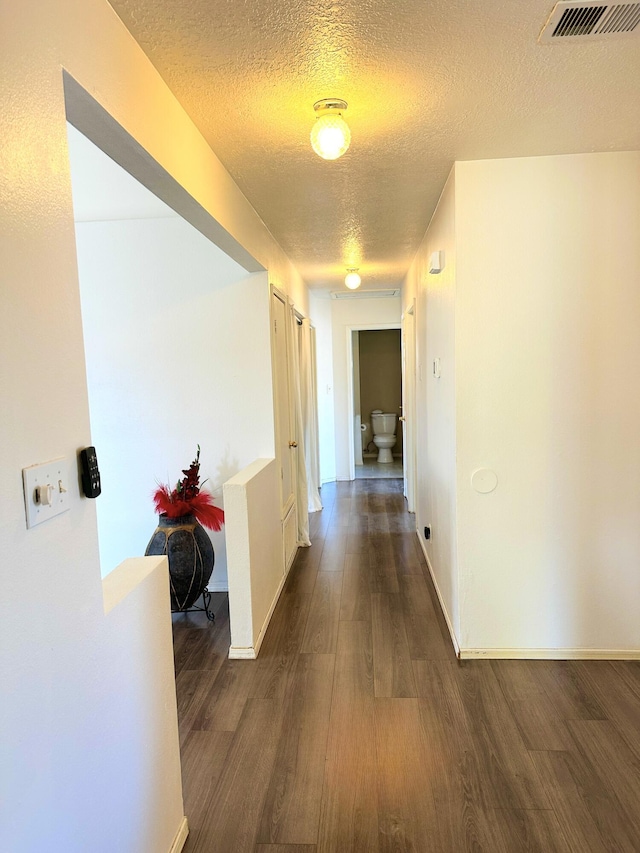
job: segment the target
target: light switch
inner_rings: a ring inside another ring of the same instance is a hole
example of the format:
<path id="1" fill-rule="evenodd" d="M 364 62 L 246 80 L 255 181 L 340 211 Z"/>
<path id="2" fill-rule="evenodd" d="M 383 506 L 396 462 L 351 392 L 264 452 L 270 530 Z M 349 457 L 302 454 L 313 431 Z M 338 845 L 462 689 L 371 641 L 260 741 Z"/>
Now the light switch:
<path id="1" fill-rule="evenodd" d="M 54 486 L 49 482 L 45 484 L 37 486 L 35 492 L 35 503 L 44 506 L 52 506 L 54 499 Z"/>
<path id="2" fill-rule="evenodd" d="M 23 469 L 23 480 L 27 527 L 30 528 L 62 513 L 69 509 L 69 498 L 68 494 L 69 478 L 68 462 L 66 458 L 59 458 L 46 463 L 38 464 Z"/>

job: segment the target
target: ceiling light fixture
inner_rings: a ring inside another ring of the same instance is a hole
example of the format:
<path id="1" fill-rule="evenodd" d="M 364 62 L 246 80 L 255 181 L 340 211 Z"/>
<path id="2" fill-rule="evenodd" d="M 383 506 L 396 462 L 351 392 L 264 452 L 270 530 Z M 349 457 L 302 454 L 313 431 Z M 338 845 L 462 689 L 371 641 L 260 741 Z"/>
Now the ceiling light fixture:
<path id="1" fill-rule="evenodd" d="M 318 115 L 311 131 L 310 137 L 313 150 L 322 158 L 328 160 L 335 160 L 344 154 L 350 146 L 351 136 L 349 127 L 341 113 L 347 109 L 347 103 L 343 100 L 330 98 L 321 100 L 314 104 L 314 109 Z"/>
<path id="2" fill-rule="evenodd" d="M 349 269 L 345 278 L 345 284 L 349 289 L 354 290 L 360 286 L 361 282 L 361 278 L 356 268 Z"/>

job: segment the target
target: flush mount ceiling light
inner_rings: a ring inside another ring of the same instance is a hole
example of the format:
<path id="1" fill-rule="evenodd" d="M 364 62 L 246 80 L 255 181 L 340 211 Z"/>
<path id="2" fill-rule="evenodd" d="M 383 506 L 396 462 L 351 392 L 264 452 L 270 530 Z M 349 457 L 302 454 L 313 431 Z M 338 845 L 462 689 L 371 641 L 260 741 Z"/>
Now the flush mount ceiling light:
<path id="1" fill-rule="evenodd" d="M 345 278 L 345 284 L 349 289 L 354 290 L 360 286 L 361 282 L 361 278 L 356 268 L 348 269 L 348 272 Z"/>
<path id="2" fill-rule="evenodd" d="M 310 137 L 313 150 L 322 158 L 328 160 L 335 160 L 344 154 L 349 147 L 351 139 L 350 129 L 341 113 L 347 109 L 347 103 L 343 100 L 330 98 L 318 101 L 313 105 L 317 115 L 315 123 L 311 131 Z"/>

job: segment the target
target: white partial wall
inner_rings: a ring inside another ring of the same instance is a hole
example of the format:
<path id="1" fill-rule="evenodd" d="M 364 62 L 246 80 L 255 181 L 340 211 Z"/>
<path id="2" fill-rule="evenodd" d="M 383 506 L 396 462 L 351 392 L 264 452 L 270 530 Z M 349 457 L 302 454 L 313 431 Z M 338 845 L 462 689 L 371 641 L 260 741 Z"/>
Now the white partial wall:
<path id="1" fill-rule="evenodd" d="M 110 850 L 104 839 L 117 850 L 164 851 L 172 838 L 175 842 L 187 832 L 187 822 L 183 815 L 180 756 L 173 659 L 173 637 L 169 607 L 169 579 L 166 557 L 143 557 L 124 561 L 103 581 L 104 627 L 100 657 L 107 657 L 108 664 L 95 672 L 92 687 L 97 693 L 101 705 L 95 731 L 87 731 L 81 757 L 85 765 L 85 786 L 95 791 L 95 798 L 83 816 L 70 820 L 72 805 L 59 818 L 68 840 L 64 850 Z M 60 761 L 68 761 L 71 770 L 79 756 L 78 745 L 72 741 L 56 743 Z M 34 850 L 42 849 L 42 837 L 37 834 L 38 816 L 34 834 Z M 123 764 L 128 772 L 119 776 L 114 791 L 114 775 Z M 138 808 L 131 807 L 142 795 L 143 799 Z M 113 694 L 120 696 L 120 702 L 114 703 Z M 110 803 L 111 811 L 105 811 L 104 803 Z M 162 809 L 153 808 L 158 803 L 164 804 Z M 95 842 L 91 837 L 92 832 L 98 833 Z M 135 631 L 136 643 L 130 639 Z"/>
<path id="2" fill-rule="evenodd" d="M 335 479 L 340 480 L 347 480 L 351 478 L 349 459 L 349 446 L 353 432 L 353 425 L 349 423 L 350 412 L 353 408 L 353 403 L 349 398 L 349 379 L 352 374 L 352 365 L 349 358 L 350 327 L 361 329 L 400 326 L 401 314 L 401 297 L 391 298 L 361 298 L 342 300 L 329 300 L 331 315 L 331 351 L 327 351 L 328 335 L 323 338 L 324 347 L 320 350 L 320 338 L 318 342 L 318 362 L 332 363 L 333 399 L 335 458 Z M 330 407 L 326 406 L 319 413 L 325 419 L 321 428 L 321 433 L 331 430 L 331 424 L 327 421 Z M 323 470 L 330 470 L 331 461 L 327 461 Z M 321 300 L 315 299 L 314 306 Z"/>
<path id="3" fill-rule="evenodd" d="M 444 612 L 453 635 L 458 637 L 460 632 L 456 530 L 455 313 L 456 286 L 455 175 L 453 171 L 446 184 L 424 240 L 411 267 L 403 289 L 403 303 L 406 310 L 416 298 L 416 425 L 416 522 L 419 539 L 427 557 Z M 444 252 L 444 268 L 440 274 L 429 274 L 429 258 L 434 251 Z M 433 365 L 437 358 L 440 364 L 440 378 L 434 375 Z M 424 526 L 431 527 L 431 540 L 424 539 Z"/>
<path id="4" fill-rule="evenodd" d="M 74 467 L 77 451 L 91 442 L 71 191 L 62 68 L 66 70 L 116 121 L 108 126 L 97 120 L 91 128 L 94 141 L 108 130 L 110 144 L 121 143 L 121 154 L 132 157 L 144 150 L 143 162 L 192 197 L 202 217 L 212 218 L 253 260 L 251 271 L 269 270 L 270 279 L 293 298 L 302 314 L 308 313 L 306 290 L 298 274 L 106 0 L 27 0 L 19 4 L 3 3 L 0 15 L 0 111 L 4 119 L 0 152 L 0 342 L 2 434 L 0 445 L 0 530 L 5 547 L 0 628 L 0 668 L 2 675 L 0 767 L 0 848 L 15 853 L 39 853 L 44 848 L 72 853 L 166 853 L 184 828 L 177 753 L 165 748 L 176 732 L 161 701 L 175 702 L 170 647 L 156 634 L 155 602 L 168 614 L 167 585 L 152 588 L 148 599 L 139 585 L 109 615 L 105 615 L 99 556 L 95 502 L 82 498 L 76 478 L 69 493 L 69 511 L 30 530 L 26 529 L 21 468 L 64 455 Z M 93 124 L 90 97 L 80 112 L 68 101 L 75 122 Z M 210 369 L 231 375 L 237 367 L 226 357 Z M 164 692 L 157 693 L 146 681 L 161 672 Z M 160 474 L 171 474 L 172 460 Z M 127 661 L 126 679 L 120 664 Z"/>
<path id="5" fill-rule="evenodd" d="M 229 576 L 229 592 L 231 643 L 229 657 L 235 659 L 254 659 L 257 655 L 286 577 L 282 541 L 279 504 L 273 501 L 273 492 L 279 487 L 279 464 L 273 458 L 256 460 L 224 484 L 225 503 L 229 511 L 227 518 L 227 535 L 229 562 L 232 569 Z"/>
<path id="6" fill-rule="evenodd" d="M 264 353 L 269 351 L 269 290 L 266 272 L 249 275 L 183 219 L 167 218 L 77 223 L 76 230 L 92 434 L 100 465 L 103 493 L 97 501 L 98 526 L 102 575 L 106 574 L 127 557 L 142 555 L 157 521 L 150 495 L 159 482 L 174 486 L 201 446 L 201 480 L 222 505 L 222 484 L 257 457 L 275 454 L 271 370 Z M 224 531 L 211 534 L 217 559 L 209 589 L 227 589 Z"/>
<path id="7" fill-rule="evenodd" d="M 461 590 L 461 646 L 466 649 L 522 650 L 527 653 L 640 653 L 640 455 L 638 451 L 640 430 L 640 152 L 624 152 L 463 163 L 456 164 L 457 293 L 456 344 L 459 563 Z M 496 472 L 499 486 L 491 494 L 478 494 L 470 485 L 473 471 L 485 467 Z"/>
<path id="8" fill-rule="evenodd" d="M 418 296 L 418 532 L 431 523 L 433 537 L 426 549 L 456 643 L 463 657 L 640 657 L 640 524 L 640 454 L 640 398 L 636 392 L 640 361 L 640 152 L 579 155 L 457 163 L 423 243 L 404 286 L 405 305 Z M 484 494 L 472 487 L 472 475 L 481 468 L 496 474 L 496 490 Z M 446 268 L 440 276 L 428 275 L 428 257 L 435 249 L 445 249 Z M 440 357 L 441 379 L 432 377 L 433 358 Z"/>

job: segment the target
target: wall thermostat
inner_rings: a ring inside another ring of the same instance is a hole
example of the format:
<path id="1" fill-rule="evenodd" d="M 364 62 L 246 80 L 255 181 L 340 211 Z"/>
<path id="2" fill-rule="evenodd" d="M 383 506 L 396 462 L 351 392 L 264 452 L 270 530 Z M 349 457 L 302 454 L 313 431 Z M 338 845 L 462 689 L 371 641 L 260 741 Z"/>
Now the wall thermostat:
<path id="1" fill-rule="evenodd" d="M 83 449 L 80 453 L 81 473 L 83 491 L 85 496 L 89 498 L 97 498 L 101 493 L 100 471 L 99 471 L 95 447 L 91 446 Z"/>

